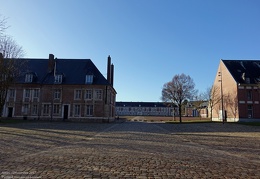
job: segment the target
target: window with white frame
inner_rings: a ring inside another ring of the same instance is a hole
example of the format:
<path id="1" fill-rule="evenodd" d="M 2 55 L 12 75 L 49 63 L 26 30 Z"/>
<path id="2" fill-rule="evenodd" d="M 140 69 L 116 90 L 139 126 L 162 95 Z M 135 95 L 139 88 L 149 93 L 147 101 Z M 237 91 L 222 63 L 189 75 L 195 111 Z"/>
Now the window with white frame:
<path id="1" fill-rule="evenodd" d="M 98 100 L 102 100 L 102 90 L 98 89 L 96 90 L 95 91 L 95 99 Z"/>
<path id="2" fill-rule="evenodd" d="M 54 114 L 58 115 L 60 112 L 60 105 L 58 104 L 54 104 L 53 107 L 53 114 Z"/>
<path id="3" fill-rule="evenodd" d="M 87 89 L 85 92 L 85 99 L 87 100 L 91 100 L 92 98 L 92 93 L 93 93 L 92 89 Z"/>
<path id="4" fill-rule="evenodd" d="M 29 104 L 24 104 L 22 110 L 22 111 L 24 115 L 28 114 L 29 110 Z"/>
<path id="5" fill-rule="evenodd" d="M 25 89 L 24 92 L 24 98 L 30 98 L 30 89 Z"/>
<path id="6" fill-rule="evenodd" d="M 81 99 L 81 92 L 83 91 L 79 90 L 75 90 L 74 95 L 74 99 L 79 100 Z"/>
<path id="7" fill-rule="evenodd" d="M 248 118 L 253 118 L 253 106 L 251 105 L 249 105 L 247 106 L 248 110 Z"/>
<path id="8" fill-rule="evenodd" d="M 54 92 L 54 99 L 60 99 L 61 95 L 61 89 L 55 89 Z"/>
<path id="9" fill-rule="evenodd" d="M 248 90 L 247 93 L 247 100 L 252 100 L 252 90 Z"/>
<path id="10" fill-rule="evenodd" d="M 33 89 L 33 98 L 39 98 L 39 89 Z"/>
<path id="11" fill-rule="evenodd" d="M 49 115 L 49 111 L 50 105 L 48 104 L 44 104 L 43 107 L 43 115 Z"/>
<path id="12" fill-rule="evenodd" d="M 74 116 L 80 116 L 80 105 L 76 104 L 75 106 L 74 104 Z"/>
<path id="13" fill-rule="evenodd" d="M 93 75 L 86 75 L 86 84 L 92 84 L 93 82 Z"/>
<path id="14" fill-rule="evenodd" d="M 32 115 L 37 115 L 38 113 L 38 105 L 36 104 L 34 104 L 32 110 Z"/>
<path id="15" fill-rule="evenodd" d="M 86 116 L 93 116 L 93 105 L 86 105 Z"/>
<path id="16" fill-rule="evenodd" d="M 63 76 L 59 74 L 60 75 L 55 75 L 55 78 L 54 83 L 59 84 L 63 83 L 62 82 L 62 78 Z"/>
<path id="17" fill-rule="evenodd" d="M 31 83 L 33 80 L 33 74 L 26 74 L 25 77 L 25 82 L 27 83 Z"/>
<path id="18" fill-rule="evenodd" d="M 9 89 L 9 98 L 15 98 L 15 89 Z"/>

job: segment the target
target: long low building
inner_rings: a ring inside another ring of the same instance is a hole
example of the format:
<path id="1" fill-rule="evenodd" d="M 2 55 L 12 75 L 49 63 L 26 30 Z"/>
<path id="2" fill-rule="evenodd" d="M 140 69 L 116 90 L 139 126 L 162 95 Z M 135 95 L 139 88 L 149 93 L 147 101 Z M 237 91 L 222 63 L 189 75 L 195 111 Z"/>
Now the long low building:
<path id="1" fill-rule="evenodd" d="M 116 102 L 116 115 L 119 116 L 173 116 L 173 115 L 177 116 L 178 114 L 178 108 L 175 106 L 171 106 L 173 105 L 169 103 L 157 102 Z M 174 114 L 173 112 L 174 110 Z"/>

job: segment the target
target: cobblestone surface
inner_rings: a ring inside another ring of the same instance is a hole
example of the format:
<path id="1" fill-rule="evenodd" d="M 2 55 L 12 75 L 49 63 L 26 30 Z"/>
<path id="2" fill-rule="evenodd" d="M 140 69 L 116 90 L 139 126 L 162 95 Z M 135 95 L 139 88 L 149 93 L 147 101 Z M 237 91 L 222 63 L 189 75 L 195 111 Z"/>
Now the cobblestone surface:
<path id="1" fill-rule="evenodd" d="M 260 128 L 256 126 L 249 126 L 234 124 L 206 123 L 196 124 L 175 124 L 153 123 L 130 122 L 105 124 L 73 123 L 42 123 L 25 123 L 2 125 L 0 127 L 0 173 L 1 178 L 108 178 L 135 178 L 144 179 L 149 178 L 153 179 L 166 178 L 260 178 Z"/>

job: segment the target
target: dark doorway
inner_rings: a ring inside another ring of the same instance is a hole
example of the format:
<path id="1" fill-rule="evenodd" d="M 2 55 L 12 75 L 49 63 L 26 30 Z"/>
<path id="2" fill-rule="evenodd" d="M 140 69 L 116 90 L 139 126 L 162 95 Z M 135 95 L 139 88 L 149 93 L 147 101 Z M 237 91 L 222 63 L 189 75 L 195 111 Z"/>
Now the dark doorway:
<path id="1" fill-rule="evenodd" d="M 63 119 L 64 120 L 68 119 L 68 105 L 64 105 Z"/>
<path id="2" fill-rule="evenodd" d="M 14 108 L 10 107 L 8 109 L 8 117 L 11 118 L 12 118 L 13 114 L 13 109 Z"/>

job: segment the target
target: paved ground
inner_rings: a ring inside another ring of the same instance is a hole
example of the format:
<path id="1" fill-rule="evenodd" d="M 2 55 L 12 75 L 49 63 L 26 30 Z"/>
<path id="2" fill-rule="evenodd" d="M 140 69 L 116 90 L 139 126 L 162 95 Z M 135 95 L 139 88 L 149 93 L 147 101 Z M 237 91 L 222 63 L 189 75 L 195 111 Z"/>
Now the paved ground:
<path id="1" fill-rule="evenodd" d="M 130 122 L 105 124 L 73 123 L 54 123 L 42 122 L 40 123 L 22 123 L 16 124 L 0 125 L 0 178 L 118 178 L 260 178 L 260 128 L 256 126 L 249 126 L 234 124 L 209 123 L 195 124 L 175 124 L 153 123 Z"/>

